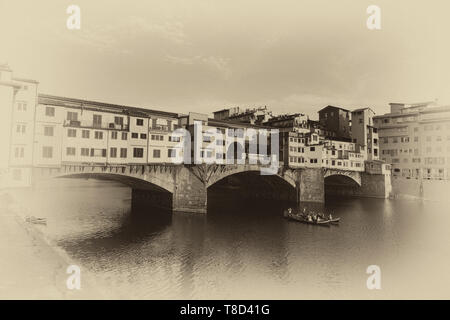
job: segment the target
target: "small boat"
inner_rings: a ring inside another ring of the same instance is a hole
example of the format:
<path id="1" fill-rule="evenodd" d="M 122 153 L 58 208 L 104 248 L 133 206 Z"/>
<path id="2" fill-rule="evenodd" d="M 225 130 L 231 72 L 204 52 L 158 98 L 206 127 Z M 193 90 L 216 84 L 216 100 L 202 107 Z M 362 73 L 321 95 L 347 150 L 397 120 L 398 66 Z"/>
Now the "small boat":
<path id="1" fill-rule="evenodd" d="M 42 224 L 46 225 L 47 223 L 47 219 L 45 218 L 40 218 L 32 216 L 27 216 L 26 218 L 26 222 L 36 224 Z"/>
<path id="2" fill-rule="evenodd" d="M 302 223 L 309 224 L 324 226 L 329 226 L 330 221 L 328 220 L 320 219 L 320 217 L 317 221 L 311 220 L 306 219 L 304 216 L 285 212 L 284 216 L 288 219 L 297 221 Z"/>

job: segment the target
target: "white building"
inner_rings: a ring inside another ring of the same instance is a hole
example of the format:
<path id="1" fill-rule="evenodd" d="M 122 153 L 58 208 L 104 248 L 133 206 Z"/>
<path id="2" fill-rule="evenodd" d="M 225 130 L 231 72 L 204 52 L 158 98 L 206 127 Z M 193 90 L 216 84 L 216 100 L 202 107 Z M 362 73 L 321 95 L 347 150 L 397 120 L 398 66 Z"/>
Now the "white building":
<path id="1" fill-rule="evenodd" d="M 33 159 L 33 144 L 35 107 L 36 103 L 38 82 L 33 80 L 23 79 L 15 77 L 11 69 L 6 65 L 0 65 L 0 106 L 2 113 L 0 128 L 0 142 L 1 146 L 0 165 L 0 187 L 30 186 L 31 180 Z"/>

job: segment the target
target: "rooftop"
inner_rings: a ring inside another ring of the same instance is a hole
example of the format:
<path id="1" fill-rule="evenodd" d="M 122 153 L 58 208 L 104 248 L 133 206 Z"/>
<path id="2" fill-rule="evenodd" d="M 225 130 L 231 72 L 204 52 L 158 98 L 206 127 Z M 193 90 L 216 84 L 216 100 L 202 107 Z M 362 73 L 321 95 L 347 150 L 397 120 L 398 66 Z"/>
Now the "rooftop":
<path id="1" fill-rule="evenodd" d="M 164 116 L 169 117 L 174 117 L 178 118 L 180 114 L 174 113 L 149 109 L 139 107 L 135 107 L 113 104 L 100 102 L 96 101 L 86 100 L 64 97 L 45 94 L 38 94 L 38 103 L 42 104 L 58 106 L 62 106 L 76 108 L 80 108 L 91 109 L 108 112 L 113 112 L 126 114 L 136 116 L 148 117 L 154 115 Z"/>
<path id="2" fill-rule="evenodd" d="M 319 110 L 318 112 L 320 112 L 324 110 L 329 108 L 342 110 L 346 112 L 350 112 L 349 110 L 339 107 L 329 105 Z"/>
<path id="3" fill-rule="evenodd" d="M 365 107 L 363 108 L 359 108 L 352 111 L 352 113 L 366 110 L 370 110 L 375 114 L 374 110 L 369 107 Z"/>

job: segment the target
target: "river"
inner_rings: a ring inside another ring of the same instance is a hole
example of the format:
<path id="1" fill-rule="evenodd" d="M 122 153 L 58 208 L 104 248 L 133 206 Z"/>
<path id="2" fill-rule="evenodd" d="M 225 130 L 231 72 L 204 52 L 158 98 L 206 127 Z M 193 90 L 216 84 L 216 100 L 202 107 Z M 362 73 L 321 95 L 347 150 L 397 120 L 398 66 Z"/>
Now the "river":
<path id="1" fill-rule="evenodd" d="M 33 215 L 47 218 L 47 226 L 38 226 L 45 235 L 85 270 L 95 277 L 96 285 L 114 298 L 137 299 L 301 299 L 328 298 L 332 299 L 449 298 L 450 278 L 450 208 L 438 202 L 356 198 L 327 198 L 324 210 L 342 218 L 340 226 L 322 227 L 302 224 L 282 219 L 283 204 L 261 201 L 245 201 L 217 196 L 211 198 L 207 215 L 169 214 L 150 209 L 143 212 L 131 212 L 131 190 L 123 185 L 108 181 L 69 179 L 57 179 L 28 191 L 19 191 L 16 197 Z M 378 265 L 381 271 L 381 290 L 369 290 L 365 283 L 369 276 L 366 272 L 369 265 Z"/>

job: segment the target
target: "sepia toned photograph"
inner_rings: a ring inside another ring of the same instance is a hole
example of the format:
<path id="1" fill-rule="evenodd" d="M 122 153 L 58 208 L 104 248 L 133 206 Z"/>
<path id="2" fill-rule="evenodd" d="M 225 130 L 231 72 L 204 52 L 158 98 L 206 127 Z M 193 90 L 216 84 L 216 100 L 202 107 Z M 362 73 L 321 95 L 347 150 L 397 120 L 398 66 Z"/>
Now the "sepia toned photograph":
<path id="1" fill-rule="evenodd" d="M 273 316 L 275 300 L 445 300 L 450 298 L 450 67 L 450 3 L 446 0 L 314 0 L 189 0 L 70 0 L 0 0 L 0 300 L 174 300 L 186 302 L 172 309 L 179 317 Z M 218 307 L 199 301 L 225 301 Z M 254 301 L 234 305 L 231 300 Z"/>

